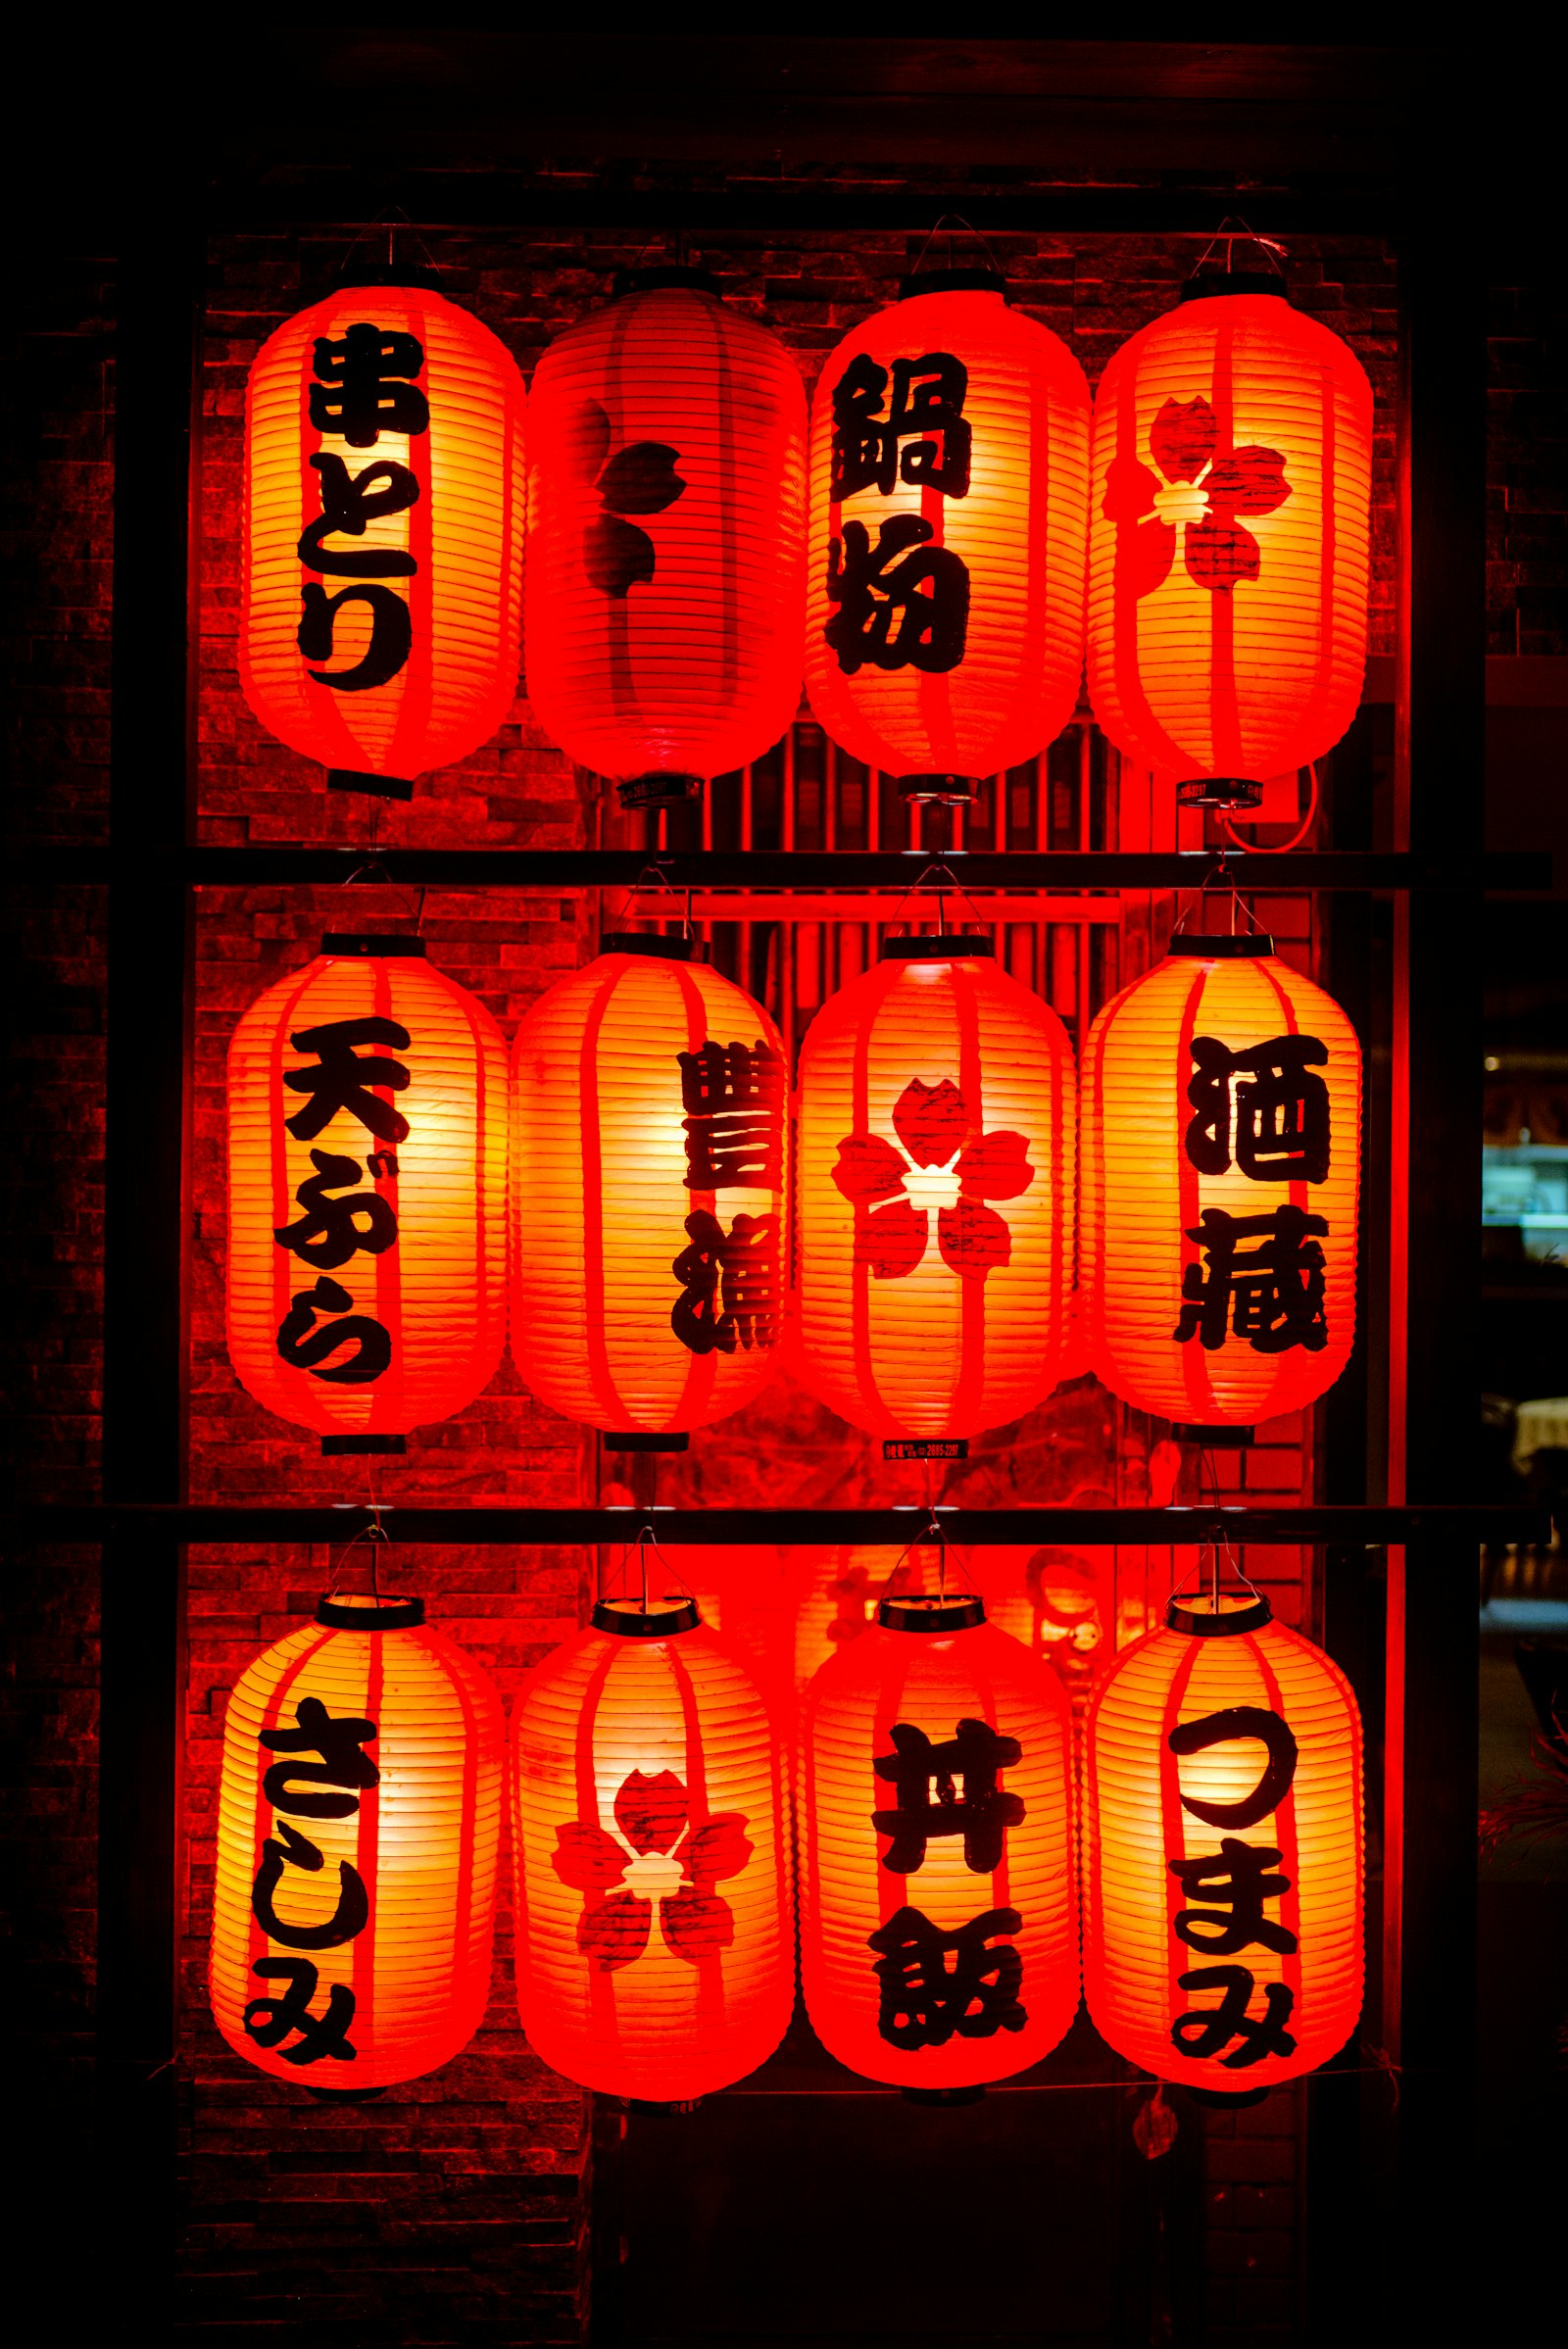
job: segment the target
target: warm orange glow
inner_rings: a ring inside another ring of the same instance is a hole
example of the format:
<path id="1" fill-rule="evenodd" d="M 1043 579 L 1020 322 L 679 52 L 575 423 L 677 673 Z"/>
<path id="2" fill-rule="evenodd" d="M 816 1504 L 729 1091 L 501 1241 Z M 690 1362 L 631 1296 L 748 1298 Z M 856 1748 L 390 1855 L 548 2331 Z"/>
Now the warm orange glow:
<path id="1" fill-rule="evenodd" d="M 884 772 L 983 777 L 1035 755 L 1066 725 L 1077 700 L 1082 661 L 1090 396 L 1080 364 L 1052 331 L 1008 306 L 1001 291 L 969 288 L 916 293 L 857 325 L 826 360 L 813 401 L 807 681 L 812 711 L 843 750 Z"/>
<path id="2" fill-rule="evenodd" d="M 537 367 L 530 399 L 530 530 L 526 592 L 526 670 L 531 703 L 546 732 L 581 765 L 621 781 L 710 776 L 761 757 L 785 732 L 799 706 L 804 564 L 805 397 L 797 365 L 771 332 L 726 307 L 699 272 L 660 270 L 556 337 Z"/>
<path id="3" fill-rule="evenodd" d="M 491 738 L 508 714 L 516 689 L 524 500 L 522 381 L 512 356 L 483 324 L 436 293 L 393 285 L 347 287 L 285 322 L 264 345 L 251 370 L 247 400 L 244 600 L 239 658 L 245 696 L 262 723 L 291 748 L 392 797 L 407 797 L 416 774 L 461 759 Z"/>
<path id="4" fill-rule="evenodd" d="M 1176 779 L 1217 776 L 1261 780 L 1319 759 L 1346 733 L 1361 698 L 1367 639 L 1372 397 L 1366 374 L 1346 343 L 1276 293 L 1245 291 L 1188 301 L 1136 333 L 1110 357 L 1096 397 L 1090 530 L 1088 665 L 1095 717 L 1114 745 L 1140 764 Z"/>
<path id="5" fill-rule="evenodd" d="M 1332 1386 L 1349 1356 L 1354 1332 L 1361 1058 L 1352 1027 L 1333 999 L 1272 954 L 1266 938 L 1174 937 L 1167 957 L 1100 1011 L 1086 1043 L 1081 1083 L 1079 1313 L 1091 1370 L 1125 1402 L 1183 1424 L 1245 1427 L 1301 1408 Z"/>
<path id="6" fill-rule="evenodd" d="M 1085 1781 L 1085 1982 L 1092 2021 L 1112 2049 L 1159 2077 L 1209 2089 L 1246 2092 L 1311 2071 L 1339 2052 L 1355 2027 L 1362 1998 L 1362 1800 L 1360 1717 L 1348 1681 L 1321 1651 L 1269 1617 L 1265 1601 L 1173 1601 L 1170 1627 L 1152 1631 L 1117 1655 L 1090 1707 Z M 1233 2000 L 1232 2028 L 1204 2021 Z"/>
<path id="7" fill-rule="evenodd" d="M 813 1392 L 849 1422 L 886 1437 L 957 1438 L 1018 1418 L 1056 1385 L 1064 1343 L 1072 1248 L 1073 1083 L 1071 1047 L 1054 1010 L 996 967 L 988 939 L 889 939 L 878 966 L 843 988 L 815 1016 L 803 1045 L 800 1075 L 799 1299 L 802 1374 Z"/>
<path id="8" fill-rule="evenodd" d="M 261 1403 L 346 1449 L 449 1416 L 482 1391 L 501 1359 L 505 1316 L 506 1045 L 480 1002 L 424 962 L 418 940 L 331 933 L 318 959 L 274 985 L 241 1017 L 228 1053 L 228 1348 L 236 1375 Z M 374 1063 L 364 1080 L 355 1077 L 354 1061 Z"/>
<path id="9" fill-rule="evenodd" d="M 654 1599 L 646 1612 L 628 1601 L 600 1602 L 592 1627 L 550 1655 L 525 1681 L 513 1724 L 514 1855 L 517 1874 L 516 1977 L 520 2021 L 537 2055 L 567 2078 L 604 2092 L 666 2103 L 700 2097 L 744 2077 L 772 2054 L 788 2024 L 793 1998 L 793 1942 L 781 1747 L 760 1692 L 727 1642 L 699 1623 L 693 1601 Z"/>
<path id="10" fill-rule="evenodd" d="M 758 1394 L 774 1370 L 781 1303 L 785 1076 L 781 1040 L 762 1006 L 690 954 L 686 941 L 619 933 L 594 962 L 552 988 L 521 1021 L 514 1048 L 513 1236 L 513 1350 L 523 1379 L 555 1410 L 612 1433 L 681 1432 L 726 1416 Z"/>
<path id="11" fill-rule="evenodd" d="M 817 1672 L 804 1698 L 798 1766 L 803 1985 L 811 2023 L 828 2051 L 859 2075 L 911 2087 L 950 2088 L 1004 2079 L 1038 2061 L 1064 2035 L 1077 2007 L 1079 1985 L 1068 1704 L 1057 1679 L 1015 1640 L 985 1622 L 983 1602 L 967 1597 L 884 1599 L 877 1621 Z"/>
<path id="12" fill-rule="evenodd" d="M 315 2089 L 362 2091 L 416 2079 L 457 2055 L 480 2025 L 489 1993 L 505 1742 L 501 1703 L 490 1682 L 447 1637 L 424 1626 L 422 1601 L 333 1599 L 255 1660 L 236 1684 L 225 1714 L 210 1980 L 213 2013 L 228 2045 L 270 2076 Z"/>

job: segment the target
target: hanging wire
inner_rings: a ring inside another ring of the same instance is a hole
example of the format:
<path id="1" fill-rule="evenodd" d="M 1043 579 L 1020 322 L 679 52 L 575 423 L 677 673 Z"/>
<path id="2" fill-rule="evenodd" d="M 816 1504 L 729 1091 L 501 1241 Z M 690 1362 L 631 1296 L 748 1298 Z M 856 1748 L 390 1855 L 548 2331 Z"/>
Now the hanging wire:
<path id="1" fill-rule="evenodd" d="M 889 931 L 907 919 L 905 909 L 919 891 L 931 885 L 936 875 L 935 892 L 940 934 L 946 936 L 945 892 L 950 887 L 960 900 L 969 917 L 989 934 L 992 925 L 981 912 L 945 860 L 939 857 L 926 864 L 906 890 L 883 927 Z"/>
<path id="2" fill-rule="evenodd" d="M 1266 935 L 1250 908 L 1241 897 L 1227 863 L 1227 845 L 1222 841 L 1217 847 L 1214 862 L 1178 915 L 1171 934 L 1200 936 L 1210 934 L 1202 930 L 1187 933 L 1187 924 L 1193 913 L 1204 905 L 1209 891 L 1223 888 L 1228 894 L 1229 933 L 1233 938 L 1237 933 L 1236 917 L 1239 910 L 1254 934 Z"/>
<path id="3" fill-rule="evenodd" d="M 628 910 L 639 891 L 651 888 L 681 900 L 683 905 L 677 917 L 682 921 L 684 933 L 690 939 L 694 934 L 691 911 L 692 890 L 689 884 L 684 891 L 664 872 L 657 859 L 650 859 L 642 868 L 612 918 L 610 928 L 612 933 L 628 915 Z"/>
<path id="4" fill-rule="evenodd" d="M 413 238 L 423 258 L 424 263 L 433 272 L 440 273 L 446 265 L 438 263 L 405 210 L 401 206 L 394 205 L 384 208 L 357 231 L 345 252 L 338 270 L 338 283 L 344 282 L 354 254 L 360 244 L 384 226 L 387 233 L 386 267 L 390 272 L 395 265 L 395 237 L 400 229 Z"/>
<path id="5" fill-rule="evenodd" d="M 1283 843 L 1270 846 L 1245 839 L 1235 832 L 1233 815 L 1227 810 L 1219 810 L 1219 821 L 1229 835 L 1232 843 L 1250 853 L 1263 855 L 1278 855 L 1287 853 L 1298 847 L 1315 821 L 1319 807 L 1319 782 L 1316 762 L 1309 761 L 1307 765 L 1310 786 L 1307 809 L 1295 833 Z"/>
<path id="6" fill-rule="evenodd" d="M 1283 277 L 1284 271 L 1281 265 L 1288 253 L 1287 246 L 1251 230 L 1238 216 L 1227 215 L 1194 266 L 1193 275 L 1197 275 L 1217 246 L 1223 241 L 1225 249 L 1225 274 L 1232 273 L 1234 245 L 1239 241 L 1254 244 L 1271 256 L 1276 272 Z"/>
<path id="7" fill-rule="evenodd" d="M 390 1543 L 392 1537 L 383 1524 L 369 1470 L 368 1465 L 367 1480 L 370 1520 L 351 1537 L 328 1566 L 328 1596 L 336 1592 L 349 1555 L 362 1542 L 368 1544 L 368 1563 L 371 1597 L 378 1605 L 380 1600 L 377 1556 L 380 1545 Z"/>
<path id="8" fill-rule="evenodd" d="M 912 267 L 906 274 L 911 276 L 918 274 L 932 244 L 940 233 L 947 230 L 948 268 L 953 268 L 953 231 L 956 227 L 974 238 L 981 246 L 991 267 L 1000 274 L 1005 274 L 987 237 L 963 216 L 944 212 L 929 232 Z"/>
<path id="9" fill-rule="evenodd" d="M 671 1580 L 685 1597 L 694 1598 L 690 1586 L 662 1550 L 652 1521 L 645 1519 L 629 1542 L 622 1546 L 619 1557 L 606 1571 L 604 1595 L 608 1601 L 617 1590 L 622 1598 L 631 1594 L 629 1586 L 634 1572 L 641 1612 L 649 1612 L 649 1568 L 651 1555 L 661 1573 Z"/>
<path id="10" fill-rule="evenodd" d="M 1170 1598 L 1175 1603 L 1195 1575 L 1200 1587 L 1203 1575 L 1204 1556 L 1207 1552 L 1210 1610 L 1216 1619 L 1220 1612 L 1221 1552 L 1226 1567 L 1253 1601 L 1260 1601 L 1264 1595 L 1247 1574 L 1239 1553 L 1223 1527 L 1219 1540 L 1200 1544 L 1196 1568 L 1171 1588 Z M 1216 1514 L 1223 1514 L 1225 1507 L 1212 1451 L 1206 1444 L 1197 1447 L 1200 1498 L 1205 1480 Z"/>

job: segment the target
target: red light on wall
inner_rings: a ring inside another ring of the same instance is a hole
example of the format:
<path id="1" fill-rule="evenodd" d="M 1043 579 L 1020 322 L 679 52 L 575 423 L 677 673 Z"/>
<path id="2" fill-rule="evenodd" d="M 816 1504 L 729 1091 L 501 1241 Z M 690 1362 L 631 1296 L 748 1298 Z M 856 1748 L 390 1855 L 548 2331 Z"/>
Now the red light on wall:
<path id="1" fill-rule="evenodd" d="M 799 707 L 804 573 L 805 398 L 797 365 L 774 336 L 719 300 L 717 283 L 701 270 L 659 269 L 628 272 L 616 299 L 557 336 L 535 370 L 530 408 L 531 496 L 526 600 L 526 662 L 530 699 L 546 731 L 581 765 L 619 781 L 629 805 L 683 798 L 703 779 L 761 757 L 786 731 Z"/>
<path id="2" fill-rule="evenodd" d="M 269 2076 L 318 2090 L 367 2092 L 422 2076 L 459 2053 L 480 2025 L 489 1993 L 505 1739 L 501 1703 L 490 1682 L 449 1639 L 424 1625 L 422 1601 L 335 1598 L 254 1661 L 237 1683 L 225 1709 L 210 1981 L 213 2013 L 228 2045 Z"/>
<path id="3" fill-rule="evenodd" d="M 1339 1668 L 1302 1638 L 1271 1620 L 1266 1600 L 1173 1600 L 1167 1623 L 1118 1654 L 1091 1704 L 1085 1773 L 1085 1983 L 1092 2021 L 1111 2048 L 1159 2077 L 1215 2091 L 1245 2092 L 1302 2075 L 1337 2054 L 1354 2030 L 1362 1999 L 1362 1805 L 1360 1722 L 1353 1695 Z"/>
<path id="4" fill-rule="evenodd" d="M 506 1046 L 492 1017 L 475 998 L 427 964 L 418 939 L 332 932 L 315 961 L 270 988 L 239 1020 L 228 1053 L 227 1339 L 238 1379 L 270 1411 L 320 1433 L 328 1450 L 401 1450 L 407 1430 L 449 1416 L 478 1394 L 498 1368 L 505 1333 Z"/>
<path id="5" fill-rule="evenodd" d="M 510 710 L 516 687 L 524 508 L 523 385 L 513 358 L 486 326 L 433 291 L 381 285 L 345 288 L 285 322 L 265 343 L 251 370 L 247 399 L 243 610 L 238 661 L 246 699 L 264 725 L 291 748 L 326 765 L 330 784 L 406 800 L 418 773 L 465 758 L 494 734 Z"/>
<path id="6" fill-rule="evenodd" d="M 591 1627 L 549 1656 L 526 1681 L 513 1717 L 514 1814 L 518 1888 L 516 1982 L 520 2021 L 537 2055 L 566 2077 L 603 2092 L 658 2102 L 686 2102 L 729 2084 L 760 2065 L 781 2040 L 794 2002 L 789 1867 L 780 1744 L 760 1693 L 727 1643 L 701 1624 L 691 1599 L 601 1601 Z"/>

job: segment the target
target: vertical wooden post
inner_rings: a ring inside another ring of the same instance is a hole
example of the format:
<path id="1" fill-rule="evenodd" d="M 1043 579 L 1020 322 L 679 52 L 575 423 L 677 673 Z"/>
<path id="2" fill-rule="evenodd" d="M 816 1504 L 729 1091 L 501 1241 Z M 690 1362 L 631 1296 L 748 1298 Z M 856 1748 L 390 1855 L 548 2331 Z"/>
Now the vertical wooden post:
<path id="1" fill-rule="evenodd" d="M 187 842 L 195 660 L 193 523 L 199 256 L 193 212 L 178 188 L 138 204 L 122 254 L 117 292 L 111 777 L 111 849 L 171 851 L 168 878 L 109 885 L 103 1474 L 105 1497 L 127 1502 L 185 1497 L 190 966 L 190 899 L 173 856 Z M 145 2330 L 168 2332 L 174 2212 L 174 2082 L 182 1606 L 180 1546 L 160 1538 L 125 1538 L 104 1545 L 101 1617 L 98 1982 L 99 2153 L 103 2172 L 95 2260 L 104 2276 L 106 2314 L 136 2308 Z"/>

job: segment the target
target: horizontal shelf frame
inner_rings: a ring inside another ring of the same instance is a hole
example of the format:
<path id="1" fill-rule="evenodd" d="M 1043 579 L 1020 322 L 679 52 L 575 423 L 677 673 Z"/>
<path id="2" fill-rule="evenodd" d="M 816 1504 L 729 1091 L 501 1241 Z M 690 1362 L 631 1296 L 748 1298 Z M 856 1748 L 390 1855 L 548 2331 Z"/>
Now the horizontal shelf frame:
<path id="1" fill-rule="evenodd" d="M 193 887 L 302 886 L 388 883 L 458 889 L 496 887 L 551 892 L 573 887 L 629 887 L 646 878 L 679 889 L 910 890 L 933 866 L 946 866 L 960 887 L 994 890 L 1196 890 L 1220 870 L 1217 851 L 724 851 L 653 854 L 645 851 L 510 848 L 451 849 L 280 846 L 158 848 L 96 845 L 16 848 L 8 860 L 7 878 L 40 883 L 119 884 L 181 881 Z M 1511 852 L 1481 856 L 1388 852 L 1299 851 L 1226 853 L 1223 877 L 1250 892 L 1356 891 L 1545 892 L 1553 885 L 1550 853 Z"/>
<path id="2" fill-rule="evenodd" d="M 1548 1511 L 1524 1505 L 1421 1504 L 1398 1507 L 1336 1505 L 972 1509 L 921 1503 L 880 1508 L 757 1508 L 458 1506 L 361 1502 L 338 1504 L 37 1504 L 18 1512 L 19 1531 L 30 1540 L 68 1542 L 132 1539 L 139 1535 L 206 1545 L 251 1542 L 336 1544 L 364 1535 L 378 1523 L 389 1540 L 402 1545 L 562 1546 L 624 1544 L 649 1525 L 663 1543 L 686 1546 L 906 1546 L 932 1516 L 947 1540 L 959 1546 L 1066 1543 L 1084 1547 L 1290 1544 L 1383 1547 L 1464 1534 L 1480 1542 L 1544 1544 L 1552 1530 Z"/>

